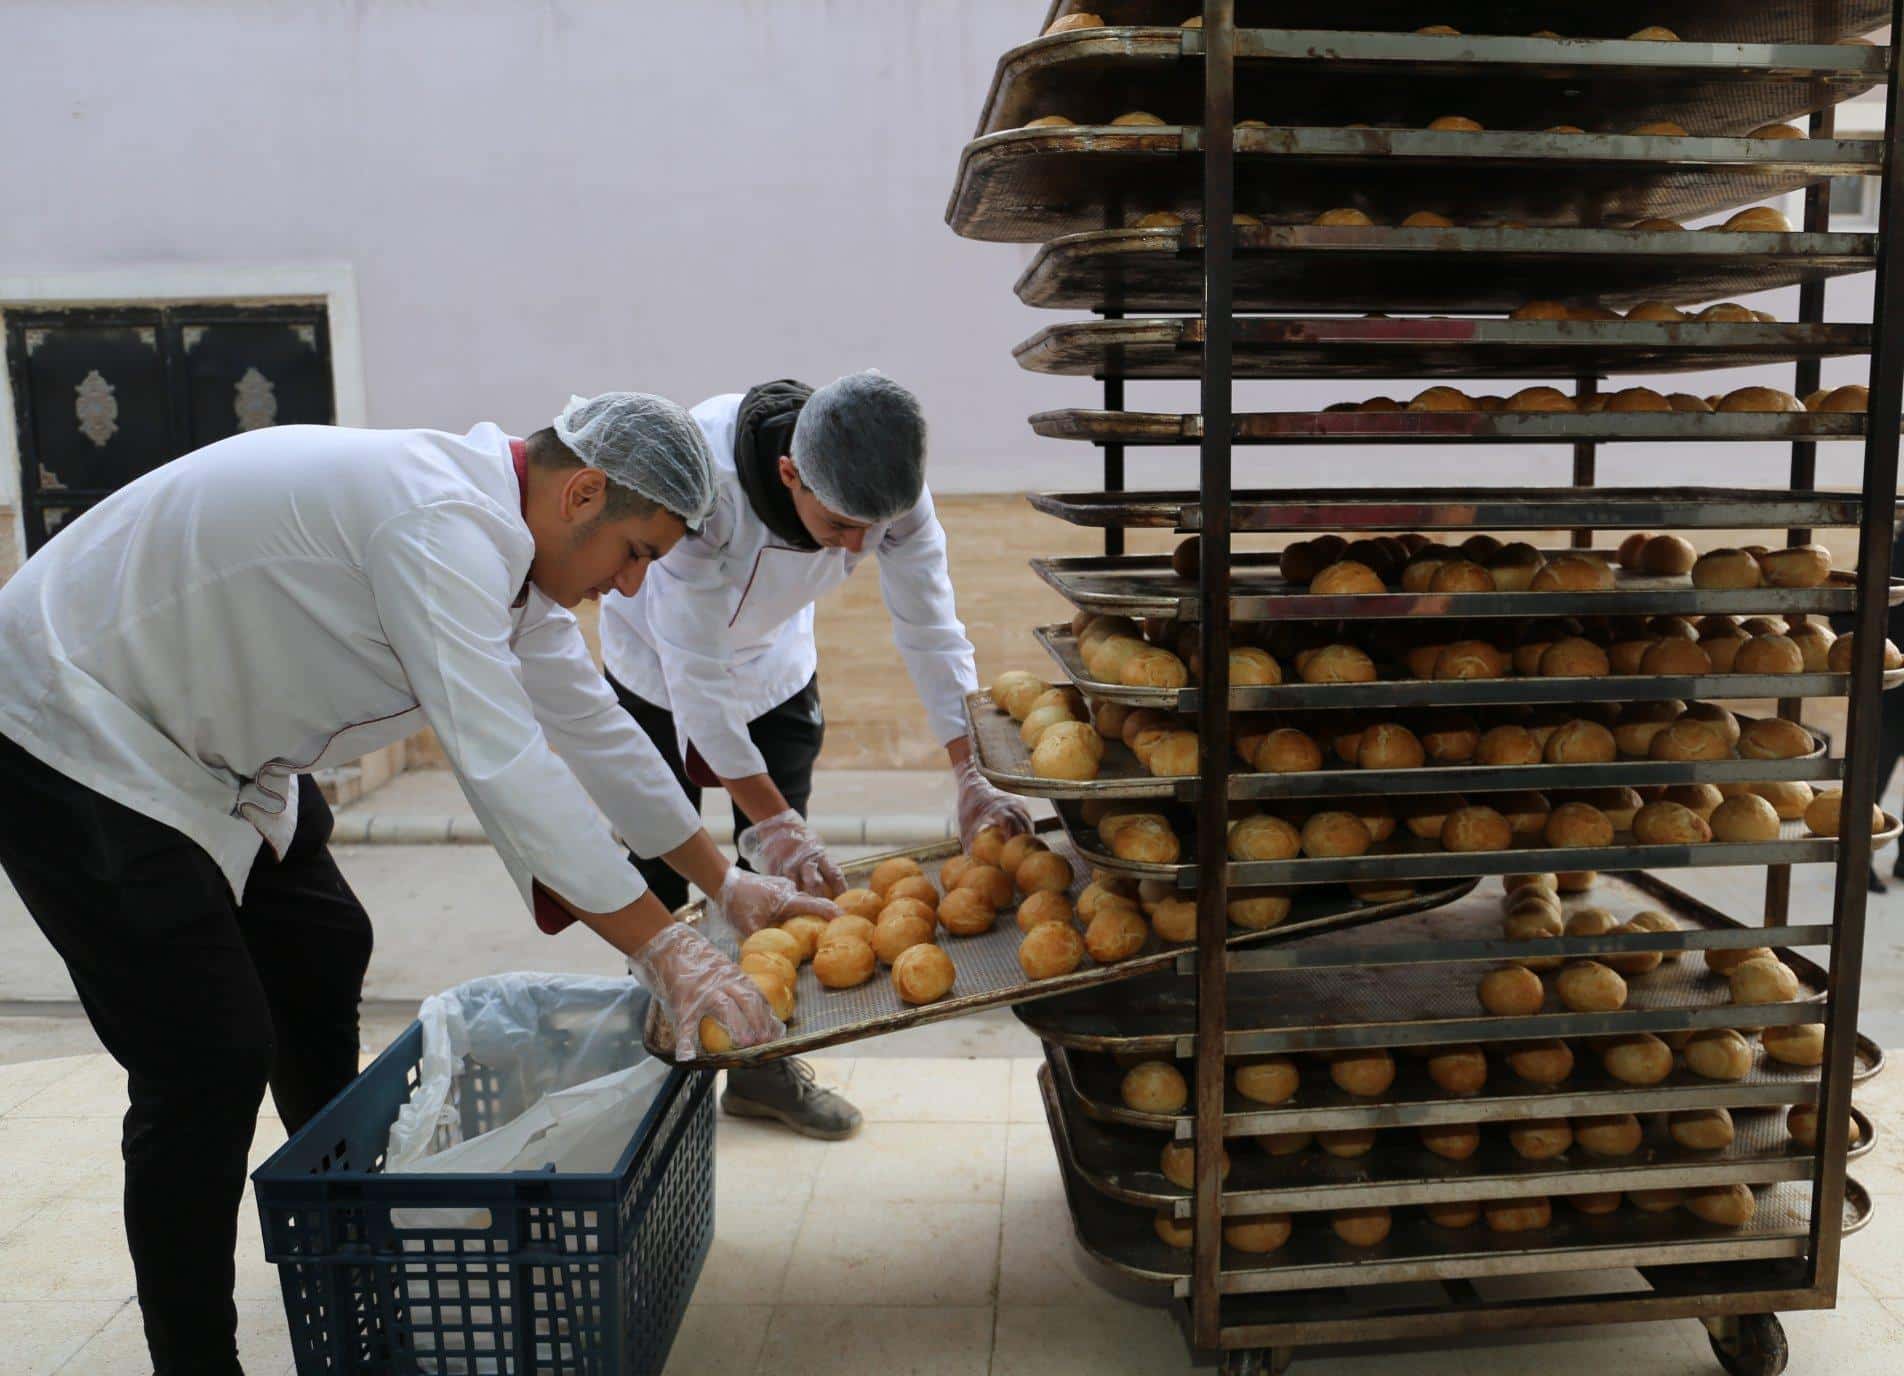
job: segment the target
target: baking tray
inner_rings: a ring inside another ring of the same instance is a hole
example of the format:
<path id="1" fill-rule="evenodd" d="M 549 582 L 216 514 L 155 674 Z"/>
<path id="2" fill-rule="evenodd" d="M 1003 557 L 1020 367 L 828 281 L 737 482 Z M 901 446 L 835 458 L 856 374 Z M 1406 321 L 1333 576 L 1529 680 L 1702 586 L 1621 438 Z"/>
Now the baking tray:
<path id="1" fill-rule="evenodd" d="M 1177 950 L 1152 934 L 1144 951 L 1126 962 L 1102 966 L 1086 955 L 1078 971 L 1041 982 L 1025 978 L 1016 955 L 1021 936 L 1011 911 L 1005 911 L 992 931 L 969 939 L 941 934 L 939 944 L 953 960 L 958 975 L 951 996 L 917 1008 L 901 1002 L 892 988 L 889 968 L 881 964 L 867 982 L 850 990 L 827 990 L 806 963 L 798 971 L 796 1014 L 787 1036 L 777 1041 L 720 1055 L 702 1054 L 686 1064 L 709 1069 L 744 1067 L 978 1011 L 1168 970 Z M 1381 904 L 1363 903 L 1333 886 L 1296 895 L 1286 922 L 1266 931 L 1232 930 L 1228 944 L 1239 946 L 1280 941 L 1405 915 L 1432 904 L 1452 902 L 1475 887 L 1471 880 L 1428 888 L 1403 901 Z M 879 862 L 897 854 L 917 859 L 937 886 L 937 864 L 960 852 L 957 842 L 949 842 L 868 857 L 842 866 L 850 888 L 866 878 Z M 698 900 L 679 911 L 681 919 L 693 924 L 725 955 L 736 959 L 741 938 Z M 650 1053 L 673 1061 L 673 1030 L 657 1000 L 644 1027 Z M 1073 849 L 1048 821 L 1039 830 L 1080 872 L 1070 894 L 1075 899 L 1092 877 Z"/>
<path id="2" fill-rule="evenodd" d="M 1418 128 L 1455 109 L 1491 128 L 1543 128 L 1565 123 L 1587 128 L 1622 129 L 1669 119 L 1699 134 L 1735 134 L 1851 98 L 1883 80 L 1885 54 L 1881 49 L 1829 44 L 1679 43 L 1354 31 L 1329 29 L 1241 29 L 1236 36 L 1240 114 L 1276 125 L 1369 123 Z M 1201 117 L 1204 34 L 1169 26 L 1095 28 L 1042 37 L 1012 49 L 1001 58 L 979 119 L 978 135 L 1016 128 L 1052 112 L 1077 117 L 1140 109 L 1193 123 Z"/>
<path id="3" fill-rule="evenodd" d="M 1650 874 L 1602 875 L 1589 894 L 1566 905 L 1605 907 L 1620 917 L 1649 908 L 1668 912 L 1681 924 L 1678 933 L 1506 942 L 1496 892 L 1474 892 L 1434 914 L 1402 917 L 1376 933 L 1324 935 L 1278 953 L 1274 970 L 1251 958 L 1232 957 L 1233 982 L 1226 1053 L 1247 1054 L 1476 1043 L 1819 1020 L 1826 971 L 1793 948 L 1830 942 L 1830 926 L 1748 927 Z M 1076 994 L 1018 1014 L 1039 1038 L 1081 1050 L 1188 1056 L 1194 1051 L 1194 990 L 1185 978 L 1151 977 L 1127 985 L 1113 998 Z M 1480 1008 L 1474 989 L 1482 969 L 1507 959 L 1639 949 L 1681 949 L 1692 953 L 1629 981 L 1629 1004 L 1615 1013 L 1581 1014 L 1562 1011 L 1548 986 L 1547 1006 L 1531 1016 L 1495 1017 Z M 1773 945 L 1799 978 L 1805 998 L 1786 1004 L 1752 1006 L 1749 1015 L 1730 1003 L 1726 982 L 1707 972 L 1701 950 Z"/>
<path id="4" fill-rule="evenodd" d="M 1871 33 L 1889 21 L 1890 7 L 1881 0 L 1837 0 L 1825 5 L 1812 0 L 1755 0 L 1750 5 L 1731 0 L 1675 0 L 1670 13 L 1672 28 L 1685 42 L 1831 43 L 1842 38 Z M 1652 0 L 1551 0 L 1532 22 L 1523 4 L 1501 0 L 1449 0 L 1434 7 L 1436 19 L 1471 35 L 1517 35 L 1535 21 L 1575 39 L 1618 39 L 1660 19 L 1660 6 Z M 1235 18 L 1240 29 L 1279 23 L 1306 28 L 1333 26 L 1343 29 L 1407 32 L 1422 23 L 1422 6 L 1404 0 L 1237 0 Z M 1111 25 L 1173 26 L 1199 10 L 1193 0 L 1096 0 L 1088 8 Z M 1079 3 L 1051 0 L 1039 29 L 1041 33 L 1062 10 L 1083 8 Z"/>
<path id="5" fill-rule="evenodd" d="M 1233 376 L 1254 379 L 1439 377 L 1462 378 L 1572 378 L 1583 375 L 1685 372 L 1869 353 L 1872 329 L 1862 324 L 1498 320 L 1470 317 L 1250 317 L 1233 320 Z M 1068 322 L 1046 327 L 1014 348 L 1015 359 L 1028 371 L 1075 376 L 1147 379 L 1192 379 L 1202 376 L 1205 325 L 1201 318 L 1149 318 Z"/>
<path id="6" fill-rule="evenodd" d="M 1292 620 L 1371 620 L 1426 616 L 1471 617 L 1541 617 L 1613 615 L 1759 615 L 1848 612 L 1855 607 L 1856 581 L 1850 572 L 1835 572 L 1823 586 L 1805 589 L 1763 588 L 1744 590 L 1697 589 L 1686 576 L 1639 575 L 1615 568 L 1615 587 L 1609 591 L 1548 591 L 1449 593 L 1312 594 L 1282 579 L 1279 554 L 1249 551 L 1232 559 L 1231 616 L 1235 621 Z M 1175 574 L 1169 555 L 1039 557 L 1028 562 L 1036 574 L 1077 608 L 1092 612 L 1195 621 L 1199 611 L 1198 583 Z M 1904 579 L 1892 579 L 1888 598 L 1894 606 L 1904 599 Z"/>
<path id="7" fill-rule="evenodd" d="M 1354 531 L 1628 529 L 1647 530 L 1715 529 L 1724 530 L 1854 527 L 1859 523 L 1862 501 L 1856 493 L 1703 487 L 1381 488 L 1242 489 L 1231 496 L 1231 526 L 1234 531 L 1296 533 Z M 1083 527 L 1152 528 L 1194 532 L 1202 528 L 1201 494 L 1193 489 L 1108 492 L 1096 490 L 1028 494 L 1027 500 L 1038 511 Z"/>
<path id="8" fill-rule="evenodd" d="M 1575 299 L 1587 284 L 1601 303 L 1623 309 L 1653 298 L 1685 306 L 1874 269 L 1875 235 L 1630 230 L 1623 228 L 1426 228 L 1279 225 L 1238 228 L 1232 267 L 1235 311 L 1458 310 L 1508 312 L 1533 299 Z M 1051 309 L 1197 312 L 1202 306 L 1202 231 L 1194 225 L 1161 229 L 1098 229 L 1058 237 L 1041 245 L 1013 288 L 1025 305 Z"/>
<path id="9" fill-rule="evenodd" d="M 1226 863 L 1231 886 L 1256 887 L 1393 879 L 1421 882 L 1512 873 L 1697 868 L 1836 862 L 1837 838 L 1808 836 L 1801 821 L 1784 822 L 1779 840 L 1747 843 L 1710 842 L 1697 845 L 1640 845 L 1625 832 L 1616 833 L 1613 845 L 1602 847 L 1554 847 L 1543 844 L 1518 844 L 1503 851 L 1449 852 L 1401 830 L 1361 857 L 1328 859 L 1302 857 L 1287 861 Z M 1195 888 L 1198 878 L 1193 824 L 1184 817 L 1177 822 L 1186 858 L 1178 864 L 1151 864 L 1121 860 L 1100 847 L 1095 828 L 1083 823 L 1076 801 L 1060 799 L 1054 805 L 1083 862 L 1129 878 L 1167 880 L 1186 890 Z M 1884 829 L 1872 837 L 1873 851 L 1900 836 L 1899 818 L 1886 812 Z M 1167 816 L 1181 805 L 1172 803 L 1158 806 Z"/>
<path id="10" fill-rule="evenodd" d="M 1528 1161 L 1513 1151 L 1500 1130 L 1484 1133 L 1480 1149 L 1465 1161 L 1446 1160 L 1423 1147 L 1416 1131 L 1403 1127 L 1382 1132 L 1373 1151 L 1355 1159 L 1336 1159 L 1315 1146 L 1276 1159 L 1241 1143 L 1231 1154 L 1231 1168 L 1222 1185 L 1221 1208 L 1226 1216 L 1376 1206 L 1396 1207 L 1433 1202 L 1584 1193 L 1635 1188 L 1697 1187 L 1736 1181 L 1753 1184 L 1810 1179 L 1816 1154 L 1790 1138 L 1783 1111 L 1776 1109 L 1740 1109 L 1734 1116 L 1734 1143 L 1722 1151 L 1691 1151 L 1672 1142 L 1663 1117 L 1651 1115 L 1641 1123 L 1646 1135 L 1641 1150 L 1626 1158 L 1593 1158 L 1575 1149 L 1547 1161 Z M 1069 1090 L 1062 1049 L 1050 1047 L 1039 1077 L 1048 1113 L 1060 1114 L 1081 1180 L 1109 1198 L 1189 1218 L 1193 1193 L 1166 1179 L 1160 1168 L 1161 1139 L 1155 1131 L 1102 1121 L 1087 1115 Z M 1848 1156 L 1855 1160 L 1874 1146 L 1874 1125 L 1855 1105 L 1851 1112 L 1863 1135 Z"/>
<path id="11" fill-rule="evenodd" d="M 1499 705 L 1678 700 L 1742 700 L 1846 696 L 1851 676 L 1841 673 L 1803 673 L 1790 675 L 1610 675 L 1597 678 L 1512 676 L 1495 680 L 1429 680 L 1401 678 L 1362 684 L 1308 684 L 1300 682 L 1232 687 L 1229 696 L 1232 711 L 1392 708 L 1449 708 Z M 1202 691 L 1194 685 L 1179 689 L 1135 688 L 1094 679 L 1084 665 L 1068 626 L 1035 627 L 1034 635 L 1078 689 L 1093 699 L 1187 714 L 1201 710 Z M 1881 680 L 1886 690 L 1904 685 L 1904 669 L 1883 671 Z"/>
<path id="12" fill-rule="evenodd" d="M 1414 211 L 1434 211 L 1460 224 L 1497 216 L 1533 225 L 1587 227 L 1659 217 L 1686 220 L 1787 194 L 1825 177 L 1877 175 L 1881 170 L 1879 141 L 1824 139 L 1779 140 L 1615 134 L 1282 127 L 1235 130 L 1235 209 L 1272 221 L 1307 225 L 1326 210 L 1353 205 L 1381 224 L 1396 224 Z M 965 146 L 945 218 L 956 233 L 978 240 L 1037 243 L 1068 233 L 1114 227 L 1137 214 L 1164 209 L 1192 215 L 1201 207 L 1202 131 L 1194 125 L 1116 126 L 1109 124 L 1009 130 L 978 137 Z"/>
<path id="13" fill-rule="evenodd" d="M 1306 411 L 1237 413 L 1232 438 L 1238 444 L 1260 445 L 1350 443 L 1411 444 L 1629 442 L 1759 442 L 1863 440 L 1866 416 L 1852 413 L 1739 413 L 1623 412 L 1575 413 Z M 1101 444 L 1150 445 L 1192 445 L 1202 442 L 1202 418 L 1198 414 L 1072 409 L 1036 413 L 1028 419 L 1033 431 L 1043 437 Z"/>
<path id="14" fill-rule="evenodd" d="M 1623 785 L 1635 788 L 1655 784 L 1836 780 L 1843 775 L 1843 761 L 1827 758 L 1824 742 L 1816 739 L 1811 755 L 1779 761 L 1740 760 L 1685 762 L 1621 760 L 1609 764 L 1508 766 L 1425 766 L 1417 769 L 1369 770 L 1332 765 L 1306 773 L 1263 773 L 1234 758 L 1227 791 L 1231 799 L 1358 798 L 1441 793 L 1483 794 L 1522 790 L 1581 790 Z M 1086 781 L 1047 779 L 1035 774 L 1015 720 L 995 707 L 987 690 L 966 696 L 965 709 L 974 758 L 982 775 L 997 787 L 1018 795 L 1056 799 L 1118 799 L 1190 802 L 1201 792 L 1198 776 L 1157 777 L 1150 774 L 1121 742 L 1107 740 L 1098 778 Z"/>
<path id="15" fill-rule="evenodd" d="M 1390 1236 L 1376 1248 L 1354 1248 L 1336 1239 L 1324 1217 L 1296 1215 L 1290 1240 L 1269 1256 L 1242 1253 L 1224 1244 L 1216 1287 L 1224 1295 L 1537 1273 L 1802 1256 L 1809 1245 L 1810 1181 L 1785 1181 L 1755 1190 L 1757 1212 L 1742 1229 L 1707 1224 L 1682 1210 L 1650 1215 L 1625 1205 L 1613 1215 L 1587 1216 L 1556 1200 L 1552 1225 L 1535 1233 L 1493 1234 L 1481 1223 L 1459 1230 L 1440 1228 L 1412 1209 L 1396 1216 Z M 1189 1292 L 1191 1252 L 1166 1246 L 1154 1232 L 1153 1212 L 1107 1198 L 1083 1180 L 1063 1116 L 1046 1094 L 1047 1115 L 1079 1244 L 1092 1256 L 1129 1277 L 1171 1286 L 1181 1298 Z M 1852 1178 L 1845 1179 L 1845 1233 L 1856 1231 L 1868 1222 L 1873 1206 L 1867 1190 Z"/>

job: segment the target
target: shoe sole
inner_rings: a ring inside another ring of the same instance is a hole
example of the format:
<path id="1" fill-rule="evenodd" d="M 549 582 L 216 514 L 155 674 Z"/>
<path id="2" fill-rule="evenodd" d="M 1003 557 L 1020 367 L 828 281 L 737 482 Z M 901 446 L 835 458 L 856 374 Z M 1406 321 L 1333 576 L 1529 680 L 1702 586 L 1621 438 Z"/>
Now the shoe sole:
<path id="1" fill-rule="evenodd" d="M 799 1119 L 786 1111 L 744 1100 L 733 1099 L 723 1096 L 721 1106 L 724 1113 L 736 1117 L 775 1120 L 798 1134 L 819 1140 L 835 1141 L 848 1139 L 859 1130 L 861 1123 L 857 1121 L 844 1129 L 834 1130 L 821 1129 Z"/>

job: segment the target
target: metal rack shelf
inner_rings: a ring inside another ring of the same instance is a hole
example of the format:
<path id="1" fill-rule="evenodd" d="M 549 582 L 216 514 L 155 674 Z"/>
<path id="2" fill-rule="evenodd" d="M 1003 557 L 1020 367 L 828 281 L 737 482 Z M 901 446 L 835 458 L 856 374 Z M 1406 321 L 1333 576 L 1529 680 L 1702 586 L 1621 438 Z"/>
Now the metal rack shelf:
<path id="1" fill-rule="evenodd" d="M 1235 209 L 1280 222 L 1307 224 L 1328 210 L 1351 204 L 1381 224 L 1396 224 L 1415 211 L 1433 211 L 1462 224 L 1493 217 L 1546 226 L 1587 227 L 1657 217 L 1685 220 L 1780 196 L 1826 177 L 1875 175 L 1881 170 L 1871 140 L 1789 140 L 1641 135 L 1285 127 L 1237 129 Z M 1041 242 L 1061 234 L 1114 227 L 1128 216 L 1162 210 L 1195 215 L 1199 203 L 1201 131 L 1197 126 L 1102 126 L 1005 130 L 968 143 L 945 218 L 956 233 L 989 242 Z"/>
<path id="2" fill-rule="evenodd" d="M 1621 529 L 1661 530 L 1856 527 L 1862 503 L 1854 494 L 1708 487 L 1615 488 L 1385 488 L 1247 489 L 1233 493 L 1231 529 L 1254 532 L 1486 530 Z M 1201 513 L 1196 490 L 1128 491 L 1073 491 L 1029 494 L 1028 499 L 1037 510 L 1082 527 L 1200 530 Z"/>
<path id="3" fill-rule="evenodd" d="M 1242 378 L 1466 377 L 1571 379 L 1580 375 L 1692 371 L 1867 353 L 1871 344 L 1869 326 L 1852 324 L 1519 321 L 1455 317 L 1354 319 L 1244 317 L 1232 322 L 1235 376 Z M 1081 376 L 1170 379 L 1196 378 L 1200 370 L 1203 324 L 1197 317 L 1070 322 L 1046 327 L 1013 350 L 1022 368 L 1035 372 Z"/>
<path id="4" fill-rule="evenodd" d="M 1885 52 L 1875 48 L 1827 44 L 1637 41 L 1355 31 L 1330 29 L 1242 29 L 1237 35 L 1238 72 L 1252 83 L 1238 113 L 1273 125 L 1374 123 L 1419 128 L 1454 109 L 1490 128 L 1542 128 L 1562 124 L 1617 130 L 1668 119 L 1703 134 L 1738 134 L 1861 94 L 1883 78 Z M 1092 28 L 1038 38 L 1002 56 L 978 123 L 978 136 L 1018 128 L 1044 115 L 1100 116 L 1139 108 L 1194 124 L 1202 110 L 1202 33 L 1171 26 Z"/>
<path id="5" fill-rule="evenodd" d="M 1396 678 L 1361 684 L 1313 684 L 1290 682 L 1268 686 L 1232 686 L 1228 697 L 1232 711 L 1362 710 L 1376 708 L 1471 708 L 1503 705 L 1649 702 L 1670 699 L 1703 701 L 1816 698 L 1846 695 L 1849 674 L 1802 673 L 1786 675 L 1716 674 L 1689 676 L 1649 675 L 1610 675 L 1603 677 L 1513 677 L 1491 680 L 1432 680 Z M 1177 689 L 1137 688 L 1095 679 L 1083 663 L 1068 626 L 1038 627 L 1033 634 L 1079 690 L 1092 699 L 1186 714 L 1200 710 L 1202 690 L 1194 686 Z M 1904 668 L 1883 673 L 1884 688 L 1904 687 Z M 1658 775 L 1658 782 L 1697 782 L 1703 780 Z M 1016 760 L 1015 753 L 994 758 Z"/>
<path id="6" fill-rule="evenodd" d="M 1236 229 L 1234 310 L 1243 311 L 1511 311 L 1533 299 L 1575 299 L 1589 283 L 1595 300 L 1621 310 L 1651 299 L 1684 306 L 1872 270 L 1876 236 L 1862 234 L 1658 232 L 1613 228 L 1367 228 L 1279 225 Z M 1056 309 L 1196 311 L 1201 303 L 1204 237 L 1199 225 L 1168 229 L 1099 229 L 1062 236 L 1042 244 L 1015 286 L 1027 306 Z"/>
<path id="7" fill-rule="evenodd" d="M 1237 413 L 1233 422 L 1232 442 L 1251 445 L 1353 443 L 1414 444 L 1631 442 L 1636 441 L 1698 443 L 1863 440 L 1865 416 L 1845 413 L 1762 413 L 1600 412 L 1596 413 L 1404 412 L 1325 412 Z M 1204 435 L 1201 415 L 1069 408 L 1035 414 L 1028 419 L 1034 433 L 1047 438 L 1139 446 L 1199 444 Z"/>

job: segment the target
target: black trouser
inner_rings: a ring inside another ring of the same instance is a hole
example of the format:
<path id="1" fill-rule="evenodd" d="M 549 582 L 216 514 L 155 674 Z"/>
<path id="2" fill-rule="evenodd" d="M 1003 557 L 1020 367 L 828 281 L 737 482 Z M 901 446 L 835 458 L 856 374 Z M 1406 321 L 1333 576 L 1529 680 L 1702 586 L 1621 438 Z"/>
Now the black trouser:
<path id="1" fill-rule="evenodd" d="M 148 1344 L 158 1376 L 237 1373 L 234 1263 L 239 1207 L 258 1110 L 267 1082 L 287 1131 L 294 1132 L 356 1075 L 359 1045 L 358 1004 L 372 943 L 370 921 L 327 852 L 332 815 L 312 780 L 300 777 L 296 835 L 282 862 L 263 845 L 240 904 L 207 852 L 183 834 L 79 785 L 0 736 L 0 863 L 31 915 L 64 960 L 94 1029 L 127 1074 L 130 1102 L 123 1126 L 125 1223 Z"/>
<path id="2" fill-rule="evenodd" d="M 798 693 L 748 724 L 749 736 L 765 760 L 768 774 L 792 808 L 805 817 L 812 790 L 813 772 L 823 744 L 824 722 L 816 674 Z M 654 743 L 697 811 L 701 804 L 701 788 L 690 779 L 679 750 L 676 725 L 672 713 L 637 696 L 610 676 L 608 681 L 622 704 Z M 663 861 L 630 856 L 656 897 L 672 912 L 687 901 L 687 882 Z M 733 814 L 735 840 L 751 823 L 736 805 Z"/>

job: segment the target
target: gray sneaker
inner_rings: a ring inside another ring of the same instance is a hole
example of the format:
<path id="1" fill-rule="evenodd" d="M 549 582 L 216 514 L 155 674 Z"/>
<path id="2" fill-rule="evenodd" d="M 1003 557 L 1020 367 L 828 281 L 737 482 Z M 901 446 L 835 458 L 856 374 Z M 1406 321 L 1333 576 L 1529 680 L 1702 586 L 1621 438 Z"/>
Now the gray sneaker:
<path id="1" fill-rule="evenodd" d="M 840 1140 L 852 1136 L 863 1122 L 859 1111 L 835 1091 L 817 1085 L 814 1070 L 803 1061 L 790 1058 L 751 1068 L 730 1070 L 721 1100 L 722 1110 L 733 1117 L 771 1118 L 806 1136 L 826 1140 Z"/>

